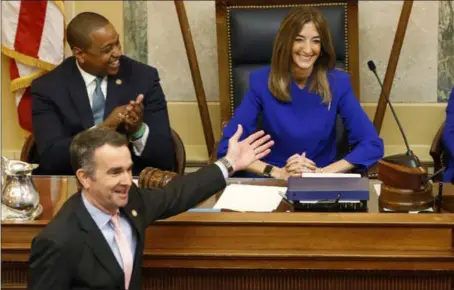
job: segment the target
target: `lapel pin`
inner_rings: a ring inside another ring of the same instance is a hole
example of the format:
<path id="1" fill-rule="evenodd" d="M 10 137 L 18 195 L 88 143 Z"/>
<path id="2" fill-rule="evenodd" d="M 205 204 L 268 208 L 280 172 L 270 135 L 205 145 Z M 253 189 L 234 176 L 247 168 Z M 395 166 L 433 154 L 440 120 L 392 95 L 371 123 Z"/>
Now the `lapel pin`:
<path id="1" fill-rule="evenodd" d="M 122 84 L 122 80 L 120 79 L 116 79 L 115 83 L 118 85 L 121 85 Z"/>
<path id="2" fill-rule="evenodd" d="M 132 210 L 132 212 L 131 212 L 134 217 L 138 216 L 137 215 L 137 211 L 136 210 Z"/>

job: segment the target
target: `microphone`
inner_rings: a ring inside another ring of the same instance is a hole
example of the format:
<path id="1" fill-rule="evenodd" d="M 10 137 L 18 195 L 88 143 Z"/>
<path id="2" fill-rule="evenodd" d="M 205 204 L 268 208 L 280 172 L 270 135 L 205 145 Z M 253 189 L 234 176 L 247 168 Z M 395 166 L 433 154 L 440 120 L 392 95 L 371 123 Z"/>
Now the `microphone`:
<path id="1" fill-rule="evenodd" d="M 407 151 L 405 154 L 400 154 L 384 157 L 383 160 L 393 163 L 413 168 L 416 168 L 420 166 L 420 162 L 417 156 L 413 154 L 413 153 L 409 146 L 406 136 L 402 127 L 395 111 L 389 97 L 384 91 L 383 85 L 376 71 L 375 63 L 370 59 L 367 64 L 370 70 L 374 73 L 381 88 L 381 92 L 383 93 L 388 104 L 390 108 L 394 118 L 397 124 L 404 141 Z"/>

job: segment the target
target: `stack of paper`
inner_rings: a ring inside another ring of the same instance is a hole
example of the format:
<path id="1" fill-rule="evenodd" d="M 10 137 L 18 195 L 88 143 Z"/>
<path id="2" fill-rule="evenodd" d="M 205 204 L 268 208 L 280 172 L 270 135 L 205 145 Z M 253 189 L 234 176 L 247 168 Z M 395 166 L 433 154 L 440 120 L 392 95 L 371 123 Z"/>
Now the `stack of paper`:
<path id="1" fill-rule="evenodd" d="M 276 209 L 279 205 L 283 197 L 278 192 L 285 193 L 287 189 L 286 187 L 252 185 L 232 184 L 226 187 L 220 198 L 213 208 L 218 209 L 226 209 L 245 212 L 245 211 L 260 212 L 270 212 Z"/>

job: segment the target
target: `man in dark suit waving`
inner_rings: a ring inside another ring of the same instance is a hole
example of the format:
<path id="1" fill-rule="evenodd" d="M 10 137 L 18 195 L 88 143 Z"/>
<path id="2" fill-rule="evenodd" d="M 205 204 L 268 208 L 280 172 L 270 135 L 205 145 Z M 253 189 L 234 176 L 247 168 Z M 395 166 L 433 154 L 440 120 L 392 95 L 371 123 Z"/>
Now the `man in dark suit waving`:
<path id="1" fill-rule="evenodd" d="M 35 174 L 62 175 L 74 174 L 71 168 L 69 157 L 69 149 L 72 139 L 76 134 L 94 126 L 104 125 L 125 134 L 128 138 L 134 164 L 133 174 L 137 176 L 144 167 L 154 167 L 166 170 L 172 170 L 175 163 L 175 155 L 165 97 L 159 82 L 159 76 L 156 69 L 123 56 L 117 32 L 107 19 L 97 13 L 85 12 L 78 15 L 67 25 L 67 40 L 74 55 L 68 58 L 58 67 L 34 81 L 32 85 L 32 110 L 33 132 L 37 147 L 37 160 L 31 160 L 40 164 Z"/>
<path id="2" fill-rule="evenodd" d="M 240 125 L 237 132 L 230 140 L 228 152 L 224 158 L 194 173 L 179 177 L 169 182 L 163 190 L 140 189 L 133 185 L 131 173 L 132 161 L 126 138 L 113 130 L 101 127 L 88 130 L 75 137 L 71 147 L 71 161 L 82 189 L 67 200 L 55 217 L 32 242 L 28 290 L 109 289 L 122 289 L 137 290 L 141 289 L 141 269 L 146 227 L 156 220 L 167 218 L 189 209 L 225 187 L 225 179 L 235 171 L 242 170 L 252 163 L 268 154 L 273 143 L 262 131 L 253 134 L 239 143 L 242 129 Z"/>

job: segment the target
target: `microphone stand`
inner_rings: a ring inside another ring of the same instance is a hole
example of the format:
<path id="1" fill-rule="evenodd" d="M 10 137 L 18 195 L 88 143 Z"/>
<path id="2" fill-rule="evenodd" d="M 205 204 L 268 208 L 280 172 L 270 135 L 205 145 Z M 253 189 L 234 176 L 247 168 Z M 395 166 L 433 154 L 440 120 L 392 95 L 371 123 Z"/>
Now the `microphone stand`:
<path id="1" fill-rule="evenodd" d="M 393 116 L 397 124 L 404 141 L 407 151 L 405 154 L 398 154 L 390 156 L 384 157 L 383 160 L 396 164 L 398 164 L 412 168 L 416 168 L 420 166 L 420 162 L 419 159 L 413 152 L 410 148 L 409 144 L 401 124 L 387 93 L 386 93 L 384 89 L 383 84 L 376 71 L 376 67 L 374 62 L 371 60 L 367 63 L 369 68 L 375 76 L 381 88 L 381 94 L 385 96 L 385 99 L 391 110 Z"/>
<path id="2" fill-rule="evenodd" d="M 427 181 L 432 179 L 443 171 L 444 169 L 439 170 L 429 177 L 424 169 L 420 167 L 419 159 L 412 152 L 409 145 L 404 131 L 391 102 L 376 71 L 376 66 L 372 60 L 367 63 L 369 68 L 375 75 L 382 90 L 381 92 L 390 108 L 404 141 L 407 150 L 406 154 L 399 154 L 386 157 L 379 161 L 378 168 L 378 179 L 383 182 L 382 192 L 379 198 L 379 208 L 388 209 L 399 212 L 404 211 L 417 211 L 426 209 L 434 206 L 435 202 L 440 203 L 442 187 L 438 197 L 434 199 L 433 194 L 433 185 Z"/>

